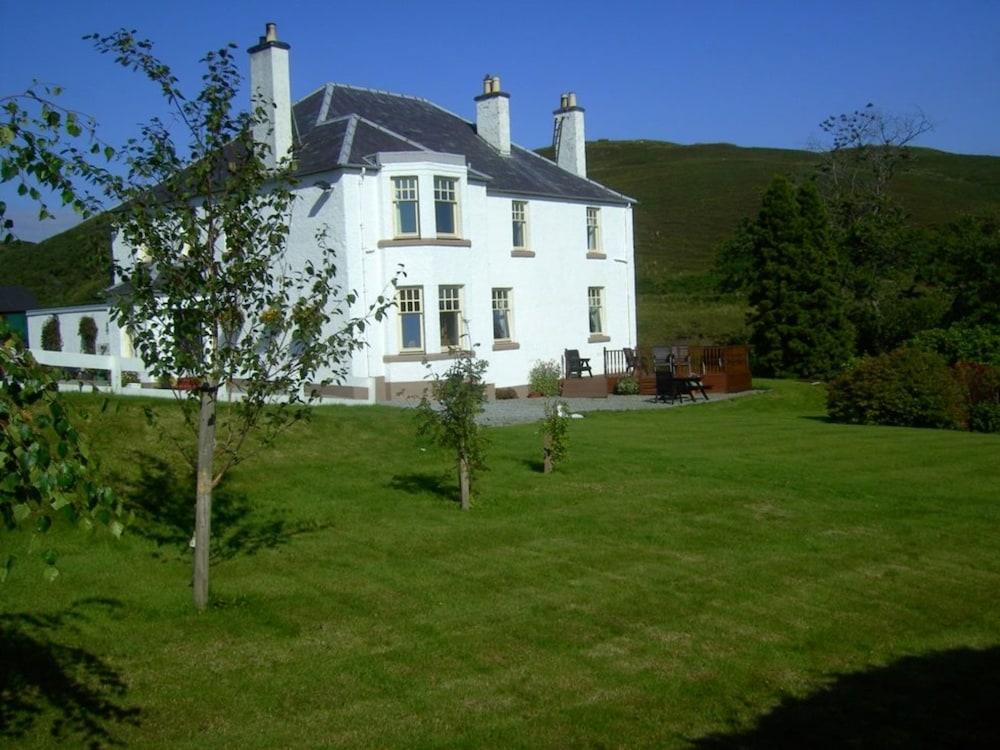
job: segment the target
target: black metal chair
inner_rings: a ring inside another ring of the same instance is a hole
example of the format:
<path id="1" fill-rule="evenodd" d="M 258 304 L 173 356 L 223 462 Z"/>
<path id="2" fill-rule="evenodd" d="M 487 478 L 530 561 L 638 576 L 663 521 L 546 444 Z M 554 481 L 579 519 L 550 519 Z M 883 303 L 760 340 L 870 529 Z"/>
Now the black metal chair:
<path id="1" fill-rule="evenodd" d="M 582 377 L 585 370 L 591 378 L 593 375 L 591 367 L 589 363 L 591 359 L 580 357 L 579 350 L 574 350 L 566 349 L 564 354 L 567 377 Z"/>
<path id="2" fill-rule="evenodd" d="M 627 375 L 635 375 L 638 368 L 638 357 L 635 351 L 631 348 L 625 348 L 623 350 Z"/>

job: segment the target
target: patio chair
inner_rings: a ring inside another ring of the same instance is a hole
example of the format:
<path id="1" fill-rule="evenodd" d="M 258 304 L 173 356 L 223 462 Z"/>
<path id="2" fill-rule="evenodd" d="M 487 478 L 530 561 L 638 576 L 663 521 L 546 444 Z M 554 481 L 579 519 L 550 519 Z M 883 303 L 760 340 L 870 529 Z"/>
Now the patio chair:
<path id="1" fill-rule="evenodd" d="M 635 351 L 631 348 L 625 348 L 623 350 L 627 375 L 635 375 L 637 371 L 639 362 L 638 361 L 638 357 Z"/>
<path id="2" fill-rule="evenodd" d="M 673 356 L 669 347 L 664 347 L 652 347 L 651 351 L 652 357 L 652 362 L 654 371 L 666 370 L 673 371 Z"/>
<path id="3" fill-rule="evenodd" d="M 591 367 L 589 363 L 591 359 L 580 357 L 579 350 L 574 350 L 566 349 L 564 354 L 567 377 L 582 377 L 584 370 L 592 377 L 593 375 Z"/>

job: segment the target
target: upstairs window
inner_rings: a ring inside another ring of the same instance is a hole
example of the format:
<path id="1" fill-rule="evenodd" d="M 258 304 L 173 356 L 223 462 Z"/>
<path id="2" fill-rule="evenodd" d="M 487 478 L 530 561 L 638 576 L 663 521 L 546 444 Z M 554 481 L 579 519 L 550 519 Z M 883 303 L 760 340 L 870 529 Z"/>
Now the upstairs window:
<path id="1" fill-rule="evenodd" d="M 600 217 L 600 209 L 595 207 L 587 207 L 586 211 L 587 227 L 587 248 L 589 252 L 600 252 L 601 246 Z"/>
<path id="2" fill-rule="evenodd" d="M 439 286 L 439 308 L 440 338 L 442 348 L 459 348 L 461 344 L 462 328 L 462 286 Z"/>
<path id="3" fill-rule="evenodd" d="M 527 249 L 527 219 L 526 212 L 527 202 L 516 200 L 512 202 L 512 227 L 513 245 L 514 249 Z"/>
<path id="4" fill-rule="evenodd" d="M 434 191 L 436 230 L 438 236 L 458 236 L 458 223 L 457 178 L 436 177 L 434 179 Z"/>
<path id="5" fill-rule="evenodd" d="M 588 294 L 589 322 L 589 328 L 591 335 L 599 335 L 605 333 L 605 320 L 604 287 L 588 287 Z"/>
<path id="6" fill-rule="evenodd" d="M 402 287 L 397 290 L 396 302 L 399 314 L 399 338 L 401 351 L 423 351 L 423 318 L 422 287 Z"/>
<path id="7" fill-rule="evenodd" d="M 394 229 L 396 237 L 419 237 L 418 182 L 416 177 L 396 177 L 392 179 L 394 195 Z"/>
<path id="8" fill-rule="evenodd" d="M 508 288 L 493 288 L 492 293 L 493 335 L 494 341 L 512 341 L 512 290 Z"/>

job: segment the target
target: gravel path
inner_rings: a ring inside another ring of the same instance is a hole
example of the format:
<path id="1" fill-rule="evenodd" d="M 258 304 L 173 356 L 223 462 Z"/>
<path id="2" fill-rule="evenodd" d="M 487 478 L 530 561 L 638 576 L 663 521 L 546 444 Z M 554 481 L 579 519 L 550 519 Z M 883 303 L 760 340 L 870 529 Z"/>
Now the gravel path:
<path id="1" fill-rule="evenodd" d="M 757 391 L 749 391 L 740 393 L 710 395 L 708 402 L 700 398 L 696 402 L 686 401 L 673 404 L 656 402 L 653 396 L 632 396 L 610 395 L 606 398 L 573 398 L 563 399 L 568 405 L 570 413 L 577 414 L 595 411 L 625 411 L 651 409 L 660 410 L 693 406 L 744 396 Z M 543 418 L 544 398 L 520 398 L 519 399 L 497 400 L 487 402 L 483 413 L 478 420 L 481 424 L 495 426 L 535 422 Z M 410 407 L 416 406 L 415 402 L 389 401 L 386 405 Z"/>

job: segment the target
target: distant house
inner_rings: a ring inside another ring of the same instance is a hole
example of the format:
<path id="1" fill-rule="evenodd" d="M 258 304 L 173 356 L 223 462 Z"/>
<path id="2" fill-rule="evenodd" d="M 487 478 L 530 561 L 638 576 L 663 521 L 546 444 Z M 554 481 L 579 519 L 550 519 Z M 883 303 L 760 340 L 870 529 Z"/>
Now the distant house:
<path id="1" fill-rule="evenodd" d="M 38 306 L 37 299 L 31 291 L 21 286 L 0 286 L 0 316 L 13 330 L 17 331 L 24 341 L 28 342 L 28 326 L 26 312 Z"/>
<path id="2" fill-rule="evenodd" d="M 387 319 L 367 329 L 367 347 L 353 355 L 346 381 L 325 391 L 330 396 L 381 402 L 421 392 L 426 384 L 425 361 L 438 373 L 472 343 L 490 363 L 486 381 L 495 386 L 526 387 L 530 366 L 539 359 L 558 359 L 566 348 L 577 349 L 600 369 L 602 348 L 635 347 L 636 335 L 632 200 L 587 178 L 583 111 L 573 94 L 563 94 L 554 115 L 554 162 L 511 142 L 510 95 L 501 90 L 499 77 L 487 76 L 475 101 L 475 122 L 468 121 L 424 99 L 335 83 L 324 84 L 293 105 L 290 99 L 289 45 L 278 40 L 274 24 L 268 24 L 267 35 L 250 49 L 251 88 L 273 113 L 273 121 L 256 133 L 278 158 L 292 152 L 298 168 L 297 198 L 291 219 L 287 261 L 302 265 L 316 252 L 315 231 L 325 225 L 338 258 L 338 281 L 360 295 L 350 314 L 359 316 L 388 289 L 398 265 L 406 271 Z M 134 357 L 130 336 L 110 321 L 110 354 Z M 128 263 L 130 252 L 119 237 L 112 248 L 118 263 Z"/>

